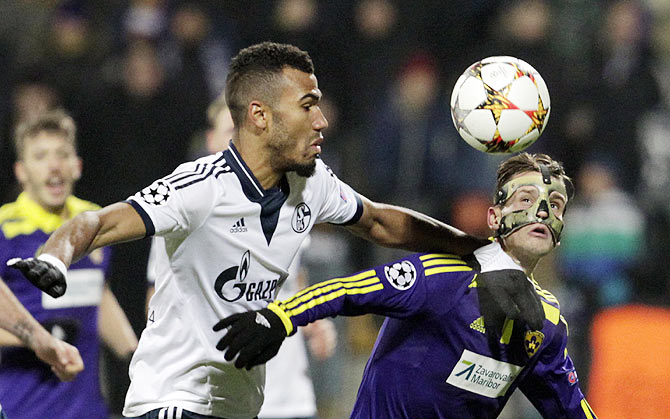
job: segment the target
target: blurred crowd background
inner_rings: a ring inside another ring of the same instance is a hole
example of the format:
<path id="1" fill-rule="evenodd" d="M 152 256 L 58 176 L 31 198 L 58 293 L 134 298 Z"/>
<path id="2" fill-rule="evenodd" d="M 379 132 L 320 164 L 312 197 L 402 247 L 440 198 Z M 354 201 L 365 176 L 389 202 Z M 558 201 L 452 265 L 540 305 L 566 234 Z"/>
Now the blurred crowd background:
<path id="1" fill-rule="evenodd" d="M 79 150 L 85 169 L 75 194 L 102 205 L 122 200 L 173 170 L 180 163 L 202 154 L 207 107 L 222 91 L 231 57 L 241 48 L 265 40 L 293 43 L 311 54 L 324 98 L 322 108 L 330 123 L 322 157 L 343 180 L 371 199 L 416 208 L 475 235 L 488 236 L 484 213 L 491 200 L 495 168 L 502 158 L 474 151 L 459 138 L 450 120 L 449 99 L 454 82 L 467 66 L 489 55 L 511 55 L 527 61 L 543 75 L 551 95 L 551 114 L 544 135 L 527 151 L 545 152 L 562 161 L 576 184 L 576 199 L 567 207 L 566 228 L 559 251 L 541 266 L 535 278 L 558 297 L 570 328 L 570 350 L 588 397 L 601 401 L 589 379 L 609 381 L 599 373 L 642 374 L 642 387 L 663 381 L 659 371 L 648 373 L 628 359 L 616 366 L 600 365 L 598 348 L 607 351 L 635 350 L 648 355 L 654 349 L 667 358 L 669 349 L 641 347 L 643 337 L 623 337 L 620 345 L 595 342 L 605 324 L 611 311 L 668 306 L 670 281 L 665 257 L 670 251 L 670 5 L 668 0 L 210 0 L 206 1 L 138 0 L 1 0 L 0 13 L 0 204 L 15 199 L 18 190 L 13 175 L 12 133 L 17 124 L 49 108 L 62 107 L 72 114 L 78 125 Z M 347 417 L 380 321 L 373 317 L 339 320 L 338 356 L 312 365 L 322 419 Z M 310 248 L 303 257 L 313 282 L 379 264 L 403 253 L 377 249 L 334 227 L 315 228 Z M 143 329 L 148 241 L 116 246 L 112 287 L 138 333 Z M 112 410 L 119 412 L 127 383 L 126 372 L 105 357 L 105 386 Z M 534 418 L 533 409 L 516 399 L 503 415 Z"/>

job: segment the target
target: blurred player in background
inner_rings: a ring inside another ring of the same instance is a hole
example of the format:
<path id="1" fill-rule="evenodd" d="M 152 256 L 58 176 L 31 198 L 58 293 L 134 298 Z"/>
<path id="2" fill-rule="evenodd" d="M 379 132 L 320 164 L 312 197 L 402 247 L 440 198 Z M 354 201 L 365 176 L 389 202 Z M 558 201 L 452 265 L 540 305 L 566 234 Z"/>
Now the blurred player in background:
<path id="1" fill-rule="evenodd" d="M 72 266 L 67 296 L 58 300 L 41 292 L 25 280 L 19 272 L 6 266 L 5 262 L 14 257 L 29 258 L 37 255 L 51 233 L 67 220 L 84 211 L 94 210 L 100 207 L 72 195 L 73 187 L 81 172 L 81 162 L 76 152 L 75 125 L 73 120 L 62 111 L 50 111 L 18 126 L 15 138 L 17 158 L 15 174 L 23 190 L 16 201 L 0 207 L 0 273 L 5 279 L 8 286 L 30 313 L 51 333 L 78 348 L 86 366 L 86 370 L 70 383 L 59 383 L 54 375 L 24 346 L 24 342 L 9 333 L 0 334 L 1 357 L 0 376 L 0 398 L 10 418 L 73 417 L 106 418 L 108 413 L 100 390 L 98 369 L 100 337 L 120 358 L 129 358 L 137 345 L 137 339 L 115 297 L 104 281 L 110 255 L 109 249 L 98 249 Z"/>
<path id="2" fill-rule="evenodd" d="M 272 303 L 263 310 L 232 315 L 215 326 L 215 331 L 230 327 L 217 346 L 240 368 L 252 368 L 262 353 L 274 351 L 279 343 L 297 327 L 328 316 L 375 313 L 387 316 L 367 365 L 351 418 L 496 418 L 516 388 L 520 389 L 544 417 L 594 419 L 594 415 L 580 389 L 573 363 L 567 353 L 568 328 L 555 297 L 535 283 L 536 293 L 541 296 L 546 318 L 541 330 L 534 330 L 522 322 L 507 318 L 501 310 L 483 313 L 480 307 L 488 305 L 489 293 L 481 288 L 481 269 L 491 264 L 496 270 L 512 267 L 491 251 L 501 247 L 530 275 L 541 258 L 551 252 L 559 243 L 564 213 L 569 197 L 569 180 L 560 164 L 546 155 L 522 153 L 503 162 L 499 168 L 494 205 L 488 208 L 487 222 L 498 238 L 490 245 L 476 250 L 471 259 L 439 254 L 418 254 L 347 277 L 332 279 L 309 287 L 289 299 Z"/>
<path id="3" fill-rule="evenodd" d="M 18 261 L 11 264 L 34 283 L 55 295 L 62 294 L 68 266 L 99 247 L 155 235 L 165 237 L 165 259 L 157 275 L 162 278 L 150 303 L 149 319 L 130 367 L 131 384 L 127 394 L 124 416 L 151 418 L 164 415 L 186 418 L 209 416 L 244 419 L 257 415 L 263 401 L 264 366 L 241 372 L 215 348 L 218 336 L 210 328 L 220 319 L 233 313 L 265 307 L 288 276 L 288 268 L 315 223 L 330 223 L 348 226 L 350 232 L 380 245 L 418 251 L 450 251 L 465 255 L 487 243 L 413 210 L 372 202 L 341 181 L 319 158 L 327 121 L 319 107 L 321 95 L 310 56 L 294 46 L 267 42 L 245 48 L 233 59 L 226 86 L 226 99 L 236 128 L 227 150 L 181 165 L 171 173 L 122 202 L 76 216 L 51 235 L 39 258 Z M 509 306 L 518 304 L 533 324 L 541 323 L 541 306 L 528 281 L 517 283 L 528 290 L 529 299 L 516 299 L 518 292 L 495 294 Z M 503 284 L 506 278 L 491 274 Z"/>
<path id="4" fill-rule="evenodd" d="M 62 381 L 71 381 L 85 368 L 77 348 L 54 337 L 41 326 L 20 303 L 0 278 L 0 328 L 4 329 L 15 336 L 27 347 L 34 351 L 36 356 L 51 367 L 51 371 Z M 0 419 L 8 418 L 0 405 Z"/>

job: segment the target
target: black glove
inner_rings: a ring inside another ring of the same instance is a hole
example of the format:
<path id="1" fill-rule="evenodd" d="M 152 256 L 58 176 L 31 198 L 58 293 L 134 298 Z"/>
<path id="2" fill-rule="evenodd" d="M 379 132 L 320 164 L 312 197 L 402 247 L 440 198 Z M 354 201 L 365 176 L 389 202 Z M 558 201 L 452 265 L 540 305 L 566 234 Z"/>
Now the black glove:
<path id="1" fill-rule="evenodd" d="M 276 355 L 283 341 L 287 336 L 287 331 L 278 315 L 266 308 L 261 310 L 234 314 L 221 320 L 213 327 L 213 331 L 219 331 L 230 326 L 230 328 L 217 344 L 216 348 L 221 351 L 228 349 L 224 356 L 227 361 L 232 361 L 239 352 L 239 356 L 234 364 L 236 368 L 244 368 L 248 370 L 257 365 L 264 364 Z"/>
<path id="2" fill-rule="evenodd" d="M 535 290 L 533 283 L 528 279 L 523 271 L 512 269 L 504 269 L 479 273 L 476 279 L 480 310 L 483 317 L 486 331 L 489 335 L 500 337 L 505 318 L 517 320 L 526 324 L 533 330 L 542 330 L 545 316 L 540 297 Z"/>
<path id="3" fill-rule="evenodd" d="M 27 279 L 35 286 L 52 297 L 57 298 L 65 294 L 67 286 L 65 277 L 61 271 L 51 263 L 40 259 L 32 258 L 28 258 L 15 261 L 9 261 L 7 266 L 20 270 Z"/>

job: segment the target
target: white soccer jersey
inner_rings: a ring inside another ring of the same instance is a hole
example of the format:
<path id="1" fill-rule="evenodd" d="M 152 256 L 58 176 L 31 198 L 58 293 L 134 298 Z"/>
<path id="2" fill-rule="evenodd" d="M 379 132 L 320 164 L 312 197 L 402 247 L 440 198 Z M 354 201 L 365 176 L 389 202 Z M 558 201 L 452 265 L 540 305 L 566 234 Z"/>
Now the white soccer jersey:
<path id="1" fill-rule="evenodd" d="M 315 417 L 317 413 L 315 394 L 309 372 L 309 364 L 305 344 L 305 338 L 300 328 L 296 333 L 284 341 L 277 355 L 266 364 L 265 394 L 264 401 L 258 417 L 262 419 L 277 418 L 292 418 Z M 289 277 L 278 293 L 277 299 L 282 300 L 296 294 L 305 284 L 299 284 L 298 278 L 301 266 L 301 254 L 309 245 L 309 237 L 303 243 L 299 252 L 289 269 Z"/>
<path id="2" fill-rule="evenodd" d="M 123 415 L 138 416 L 159 407 L 175 406 L 201 414 L 237 419 L 250 418 L 257 414 L 263 400 L 264 366 L 256 367 L 249 371 L 236 369 L 215 346 L 222 334 L 212 332 L 212 326 L 222 318 L 234 313 L 263 308 L 275 298 L 277 289 L 288 275 L 287 271 L 301 244 L 315 223 L 326 222 L 341 224 L 356 222 L 362 214 L 362 202 L 353 189 L 339 180 L 321 160 L 317 160 L 315 174 L 308 179 L 289 172 L 275 189 L 263 190 L 232 144 L 228 150 L 181 165 L 171 174 L 157 181 L 128 199 L 144 221 L 148 234 L 165 237 L 165 251 L 159 252 L 162 258 L 156 278 L 156 292 L 150 302 L 149 319 L 130 366 L 131 384 L 127 394 Z"/>

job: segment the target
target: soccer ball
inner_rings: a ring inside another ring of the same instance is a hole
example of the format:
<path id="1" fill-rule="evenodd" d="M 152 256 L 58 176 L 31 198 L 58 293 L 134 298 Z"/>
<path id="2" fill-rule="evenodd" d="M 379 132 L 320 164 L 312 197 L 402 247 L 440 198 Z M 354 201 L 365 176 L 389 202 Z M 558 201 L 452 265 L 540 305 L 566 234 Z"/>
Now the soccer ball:
<path id="1" fill-rule="evenodd" d="M 452 119 L 461 137 L 470 145 L 478 150 L 489 153 L 508 153 L 521 151 L 535 142 L 543 131 L 548 120 L 550 109 L 550 98 L 546 84 L 538 72 L 531 66 L 522 60 L 506 55 L 486 58 L 471 65 L 458 79 L 453 90 L 450 103 Z"/>

